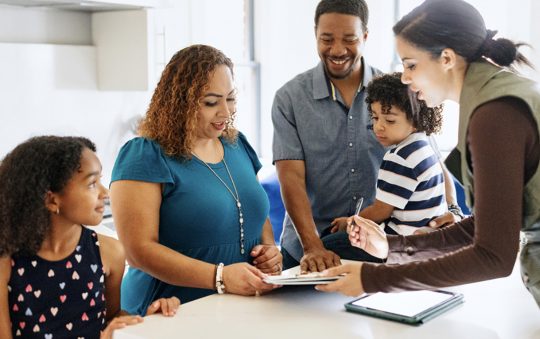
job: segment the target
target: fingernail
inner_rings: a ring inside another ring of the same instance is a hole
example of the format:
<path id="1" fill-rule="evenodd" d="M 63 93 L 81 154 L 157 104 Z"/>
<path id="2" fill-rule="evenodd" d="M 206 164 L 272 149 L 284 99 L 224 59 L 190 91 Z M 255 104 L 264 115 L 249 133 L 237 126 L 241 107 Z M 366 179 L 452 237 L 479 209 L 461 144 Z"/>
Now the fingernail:
<path id="1" fill-rule="evenodd" d="M 253 261 L 253 265 L 254 263 L 256 266 L 257 262 L 258 261 Z"/>

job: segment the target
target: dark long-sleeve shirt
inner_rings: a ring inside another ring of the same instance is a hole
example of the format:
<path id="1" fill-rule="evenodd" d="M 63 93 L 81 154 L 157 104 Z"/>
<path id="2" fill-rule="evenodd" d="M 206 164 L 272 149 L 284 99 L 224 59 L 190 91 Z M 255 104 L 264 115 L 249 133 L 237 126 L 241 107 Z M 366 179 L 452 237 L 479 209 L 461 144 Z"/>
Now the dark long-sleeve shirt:
<path id="1" fill-rule="evenodd" d="M 438 288 L 474 282 L 506 276 L 510 274 L 513 268 L 519 248 L 519 232 L 522 225 L 522 202 L 525 183 L 532 177 L 538 167 L 540 158 L 540 142 L 535 120 L 524 102 L 515 98 L 501 98 L 481 105 L 477 108 L 471 118 L 468 129 L 467 146 L 471 155 L 469 162 L 474 172 L 474 194 L 475 208 L 474 216 L 435 232 L 416 236 L 388 236 L 390 251 L 386 264 L 375 264 L 365 263 L 362 268 L 361 278 L 365 292 L 393 292 L 405 290 L 427 289 Z M 402 265 L 391 265 L 397 263 Z"/>

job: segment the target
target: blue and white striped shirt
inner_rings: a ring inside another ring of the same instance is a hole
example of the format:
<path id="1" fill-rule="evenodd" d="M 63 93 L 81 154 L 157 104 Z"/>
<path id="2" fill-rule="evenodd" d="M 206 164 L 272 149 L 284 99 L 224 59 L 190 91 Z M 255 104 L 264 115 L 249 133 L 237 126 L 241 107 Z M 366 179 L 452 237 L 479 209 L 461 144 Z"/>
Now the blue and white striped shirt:
<path id="1" fill-rule="evenodd" d="M 378 174 L 376 199 L 395 207 L 390 218 L 385 223 L 400 234 L 407 235 L 411 234 L 419 227 L 426 226 L 432 219 L 445 213 L 447 209 L 445 196 L 444 177 L 440 163 L 429 142 L 424 132 L 413 133 L 394 148 L 388 151 L 385 155 Z"/>

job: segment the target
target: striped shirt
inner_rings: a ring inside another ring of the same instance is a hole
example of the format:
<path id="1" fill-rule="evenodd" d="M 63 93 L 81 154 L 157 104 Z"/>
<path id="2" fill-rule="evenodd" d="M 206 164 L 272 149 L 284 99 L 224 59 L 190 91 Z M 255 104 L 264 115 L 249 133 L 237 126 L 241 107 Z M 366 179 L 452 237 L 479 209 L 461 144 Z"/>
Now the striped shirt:
<path id="1" fill-rule="evenodd" d="M 427 226 L 430 220 L 445 213 L 447 209 L 445 197 L 444 176 L 437 156 L 430 145 L 425 133 L 413 133 L 394 148 L 388 151 L 385 155 L 378 174 L 376 199 L 395 207 L 390 218 L 385 223 L 401 235 L 411 235 L 418 227 Z"/>

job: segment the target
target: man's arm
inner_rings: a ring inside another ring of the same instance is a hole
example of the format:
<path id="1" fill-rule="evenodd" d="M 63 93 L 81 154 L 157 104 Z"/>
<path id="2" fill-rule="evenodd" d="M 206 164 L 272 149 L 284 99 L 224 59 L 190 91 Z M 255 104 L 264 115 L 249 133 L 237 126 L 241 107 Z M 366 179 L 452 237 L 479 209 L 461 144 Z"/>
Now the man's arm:
<path id="1" fill-rule="evenodd" d="M 320 239 L 314 222 L 310 204 L 307 194 L 305 179 L 305 163 L 301 160 L 281 160 L 275 162 L 277 173 L 281 188 L 281 192 L 285 207 L 293 222 L 302 244 L 304 251 L 304 255 L 300 262 L 302 272 L 313 271 L 321 271 L 327 268 L 340 265 L 340 258 L 333 252 L 325 249 Z"/>

